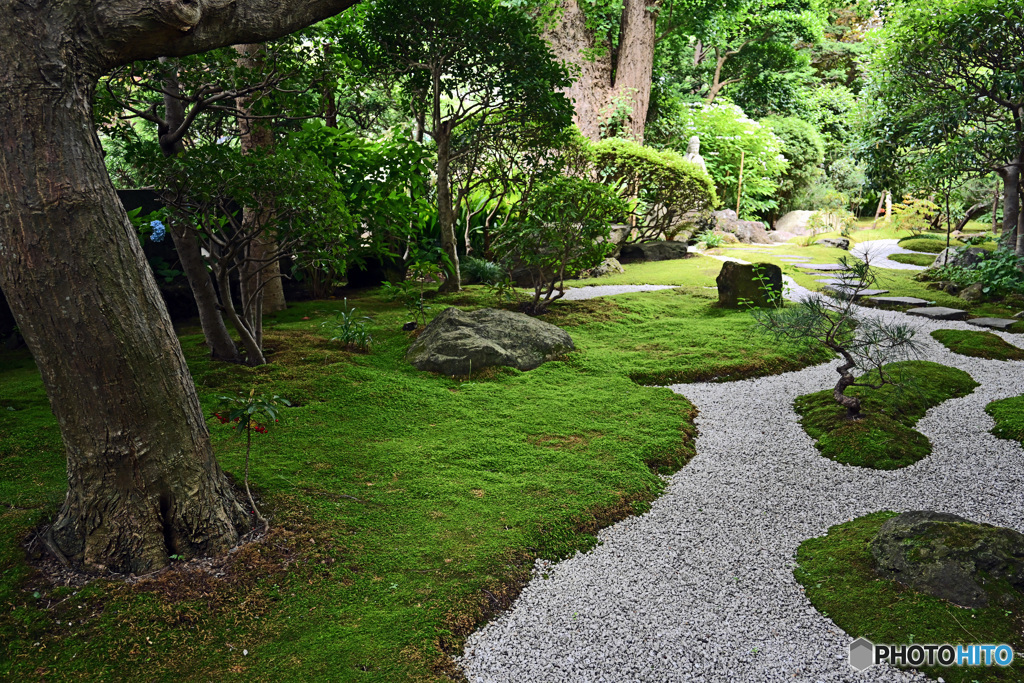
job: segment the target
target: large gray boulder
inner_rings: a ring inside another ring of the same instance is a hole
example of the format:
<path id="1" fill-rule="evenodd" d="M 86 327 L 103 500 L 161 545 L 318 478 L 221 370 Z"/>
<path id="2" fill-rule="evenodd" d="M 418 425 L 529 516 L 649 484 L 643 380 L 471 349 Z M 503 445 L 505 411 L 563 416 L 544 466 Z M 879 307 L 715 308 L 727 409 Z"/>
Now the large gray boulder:
<path id="1" fill-rule="evenodd" d="M 815 211 L 797 210 L 788 212 L 777 220 L 774 227 L 776 231 L 787 232 L 797 235 L 806 235 L 810 232 L 807 228 L 808 221 Z"/>
<path id="2" fill-rule="evenodd" d="M 716 279 L 718 289 L 720 306 L 728 308 L 738 308 L 744 306 L 746 301 L 757 307 L 767 307 L 782 299 L 782 272 L 779 266 L 766 263 L 742 264 L 726 261 Z M 760 273 L 760 278 L 755 277 L 755 265 Z"/>
<path id="3" fill-rule="evenodd" d="M 985 586 L 991 582 L 1004 580 L 1019 590 L 1024 590 L 1024 535 L 1013 530 L 974 522 L 952 514 L 926 511 L 915 511 L 901 514 L 886 521 L 871 543 L 872 553 L 877 563 L 877 573 L 917 590 L 968 608 L 986 607 L 990 600 Z"/>
<path id="4" fill-rule="evenodd" d="M 469 312 L 450 307 L 439 314 L 425 328 L 407 352 L 406 359 L 419 369 L 450 375 L 467 375 L 474 371 L 493 366 L 506 366 L 525 371 L 533 369 L 548 361 L 575 349 L 573 342 L 569 335 L 558 327 L 523 314 L 490 308 Z"/>
<path id="5" fill-rule="evenodd" d="M 735 211 L 729 210 L 718 211 L 713 214 L 716 224 L 716 229 L 735 234 L 739 242 L 751 244 L 769 244 L 773 243 L 763 223 L 756 221 L 744 221 L 739 219 Z"/>
<path id="6" fill-rule="evenodd" d="M 672 241 L 658 241 L 635 244 L 630 244 L 623 246 L 618 257 L 619 262 L 624 264 L 631 263 L 680 259 L 687 257 L 687 247 L 685 243 Z"/>
<path id="7" fill-rule="evenodd" d="M 957 252 L 962 248 L 954 247 L 950 247 L 940 252 L 933 263 L 931 267 L 936 268 L 947 265 L 952 266 L 958 266 L 966 268 L 970 268 L 988 257 L 988 251 L 979 247 L 969 247 L 961 255 Z"/>

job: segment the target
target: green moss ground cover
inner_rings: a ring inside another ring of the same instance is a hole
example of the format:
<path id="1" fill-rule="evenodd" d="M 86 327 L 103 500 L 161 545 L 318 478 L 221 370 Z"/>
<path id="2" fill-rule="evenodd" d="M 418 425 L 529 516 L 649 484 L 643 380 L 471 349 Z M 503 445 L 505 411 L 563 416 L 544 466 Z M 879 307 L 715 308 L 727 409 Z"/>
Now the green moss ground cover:
<path id="1" fill-rule="evenodd" d="M 913 429 L 914 424 L 931 408 L 949 399 L 967 395 L 978 385 L 966 372 L 927 361 L 908 361 L 887 365 L 892 376 L 901 378 L 900 386 L 886 385 L 878 390 L 853 386 L 846 393 L 861 398 L 863 419 L 848 421 L 845 409 L 834 401 L 831 389 L 798 397 L 793 404 L 806 432 L 814 439 L 822 455 L 840 463 L 885 470 L 897 469 L 914 463 L 931 453 L 931 445 L 925 436 Z"/>
<path id="2" fill-rule="evenodd" d="M 456 379 L 416 371 L 402 360 L 410 336 L 400 330 L 406 312 L 369 294 L 348 302 L 372 317 L 373 353 L 355 356 L 327 342 L 318 326 L 341 302 L 303 302 L 266 321 L 270 365 L 254 369 L 208 362 L 199 335 L 181 337 L 207 416 L 215 409 L 215 395 L 252 388 L 291 399 L 296 405 L 255 446 L 251 478 L 275 531 L 263 542 L 245 547 L 216 568 L 226 575 L 216 580 L 202 568 L 162 574 L 135 585 L 97 580 L 83 589 L 50 587 L 26 561 L 23 544 L 40 522 L 53 517 L 65 490 L 65 464 L 61 442 L 34 364 L 25 353 L 0 353 L 0 675 L 11 680 L 324 680 L 393 681 L 445 679 L 467 633 L 514 598 L 535 556 L 554 558 L 594 545 L 596 529 L 645 509 L 664 487 L 656 473 L 677 470 L 692 454 L 693 406 L 667 389 L 642 387 L 636 381 L 746 376 L 787 370 L 826 359 L 755 334 L 747 312 L 718 310 L 714 290 L 691 288 L 555 305 L 545 318 L 569 330 L 580 350 L 528 373 L 509 370 Z M 228 474 L 239 475 L 244 447 L 231 431 L 209 419 L 215 452 Z M 433 314 L 452 303 L 468 307 L 491 303 L 478 287 L 461 294 L 431 301 Z"/>
<path id="3" fill-rule="evenodd" d="M 898 253 L 887 257 L 891 260 L 900 263 L 928 267 L 934 263 L 935 257 L 929 254 L 903 253 Z"/>
<path id="4" fill-rule="evenodd" d="M 1008 343 L 998 336 L 990 332 L 951 330 L 934 330 L 931 336 L 955 353 L 973 357 L 998 360 L 1024 360 L 1024 350 L 1018 347 Z"/>
<path id="5" fill-rule="evenodd" d="M 898 242 L 899 246 L 908 250 L 922 252 L 938 254 L 946 248 L 946 239 L 940 239 L 936 236 L 927 235 L 929 236 L 915 236 L 902 239 Z M 955 239 L 949 240 L 949 246 L 954 247 L 963 247 L 964 243 Z"/>
<path id="6" fill-rule="evenodd" d="M 1024 395 L 994 401 L 986 406 L 985 410 L 996 422 L 992 432 L 997 437 L 1020 442 L 1024 445 Z"/>
<path id="7" fill-rule="evenodd" d="M 1005 590 L 1005 601 L 993 600 L 990 607 L 983 609 L 966 609 L 902 586 L 894 581 L 880 578 L 875 573 L 875 564 L 870 549 L 870 542 L 884 521 L 896 514 L 892 512 L 879 512 L 830 528 L 826 536 L 805 541 L 797 550 L 797 566 L 793 572 L 812 604 L 853 638 L 865 637 L 875 643 L 904 644 L 916 643 L 953 644 L 1008 643 L 1019 653 L 1024 647 L 1024 602 L 1016 591 Z M 1019 656 L 1011 667 L 936 667 L 923 669 L 929 676 L 954 683 L 1001 681 L 1020 681 L 1024 675 L 1024 666 Z"/>

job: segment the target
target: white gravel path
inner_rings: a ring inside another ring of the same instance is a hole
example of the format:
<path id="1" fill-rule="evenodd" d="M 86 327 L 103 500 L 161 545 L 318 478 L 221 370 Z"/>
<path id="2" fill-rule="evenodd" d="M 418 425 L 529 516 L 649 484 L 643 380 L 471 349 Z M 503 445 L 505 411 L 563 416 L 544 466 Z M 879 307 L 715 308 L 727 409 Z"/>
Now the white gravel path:
<path id="1" fill-rule="evenodd" d="M 795 397 L 835 385 L 835 362 L 771 377 L 727 383 L 672 385 L 699 408 L 697 457 L 670 479 L 667 490 L 649 512 L 599 532 L 600 546 L 554 565 L 537 562 L 534 577 L 512 609 L 470 637 L 460 662 L 472 682 L 779 681 L 908 681 L 925 677 L 880 666 L 856 674 L 847 664 L 849 636 L 813 608 L 792 576 L 793 554 L 802 540 L 823 535 L 829 527 L 877 510 L 933 509 L 1024 531 L 1024 448 L 989 434 L 994 422 L 983 411 L 989 401 L 1024 394 L 1024 362 L 989 361 L 954 355 L 927 334 L 937 328 L 971 329 L 965 323 L 929 321 L 895 312 L 867 308 L 864 313 L 912 322 L 918 327 L 925 358 L 965 370 L 982 384 L 971 395 L 936 406 L 916 426 L 933 442 L 933 454 L 910 467 L 889 473 L 842 465 L 819 456 L 791 407 Z M 801 298 L 810 292 L 790 282 L 792 297 Z M 1011 343 L 1021 345 L 1014 335 L 995 332 Z"/>
<path id="2" fill-rule="evenodd" d="M 870 263 L 877 267 L 899 270 L 926 270 L 925 266 L 902 263 L 888 259 L 890 255 L 904 253 L 926 253 L 905 249 L 898 246 L 898 239 L 886 239 L 882 240 L 866 241 L 855 245 L 850 249 L 850 253 L 858 258 L 864 259 L 866 254 L 870 259 Z"/>

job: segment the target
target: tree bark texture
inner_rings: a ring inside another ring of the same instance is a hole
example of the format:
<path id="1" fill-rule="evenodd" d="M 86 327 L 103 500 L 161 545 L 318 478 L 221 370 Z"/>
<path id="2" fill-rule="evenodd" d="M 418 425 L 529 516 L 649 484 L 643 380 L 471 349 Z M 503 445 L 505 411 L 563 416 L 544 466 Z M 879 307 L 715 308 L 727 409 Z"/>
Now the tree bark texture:
<path id="1" fill-rule="evenodd" d="M 51 545 L 71 564 L 89 569 L 140 573 L 167 565 L 171 553 L 187 556 L 225 552 L 249 529 L 249 516 L 214 459 L 200 405 L 179 344 L 133 228 L 110 183 L 92 121 L 92 100 L 97 80 L 105 70 L 132 60 L 193 53 L 229 44 L 268 40 L 345 9 L 353 0 L 317 0 L 284 4 L 262 0 L 124 0 L 119 2 L 52 1 L 8 3 L 0 17 L 0 188 L 0 284 L 39 368 L 65 444 L 69 490 L 50 532 Z"/>
<path id="2" fill-rule="evenodd" d="M 443 292 L 456 292 L 461 290 L 461 278 L 455 230 L 456 219 L 453 204 L 450 174 L 450 153 L 451 132 L 447 123 L 439 123 L 435 128 L 433 136 L 438 146 L 437 177 L 438 209 L 442 246 L 450 262 L 446 270 L 446 278 L 439 290 Z"/>
<path id="3" fill-rule="evenodd" d="M 544 34 L 556 57 L 578 67 L 577 78 L 565 94 L 574 101 L 574 122 L 587 137 L 595 141 L 600 139 L 602 126 L 614 115 L 619 104 L 629 108 L 625 133 L 642 144 L 650 96 L 655 43 L 655 30 L 660 0 L 645 3 L 639 0 L 624 0 L 619 46 L 613 58 L 608 43 L 587 28 L 585 15 L 576 0 L 562 0 L 559 22 Z"/>

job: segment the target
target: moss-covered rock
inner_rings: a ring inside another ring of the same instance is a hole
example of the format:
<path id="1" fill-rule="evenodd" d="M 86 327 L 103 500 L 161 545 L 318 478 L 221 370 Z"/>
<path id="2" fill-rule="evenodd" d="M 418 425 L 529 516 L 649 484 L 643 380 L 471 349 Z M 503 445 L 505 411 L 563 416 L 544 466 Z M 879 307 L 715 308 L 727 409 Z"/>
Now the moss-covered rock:
<path id="1" fill-rule="evenodd" d="M 980 608 L 989 606 L 989 596 L 986 586 L 991 582 L 1005 581 L 1019 590 L 1024 588 L 1024 535 L 1011 529 L 973 522 L 952 514 L 927 511 L 913 511 L 896 516 L 884 523 L 872 542 L 872 554 L 878 565 L 879 574 L 922 592 L 947 600 L 963 607 Z"/>
<path id="2" fill-rule="evenodd" d="M 464 375 L 491 366 L 508 366 L 524 371 L 533 369 L 576 348 L 568 334 L 554 325 L 520 313 L 488 308 L 466 313 L 452 306 L 438 315 L 424 330 L 406 354 L 406 359 L 419 369 L 450 375 Z"/>
<path id="3" fill-rule="evenodd" d="M 738 308 L 748 303 L 758 307 L 767 307 L 782 301 L 782 272 L 779 266 L 767 263 L 742 264 L 727 260 L 716 279 L 719 296 L 719 305 L 726 308 Z"/>

